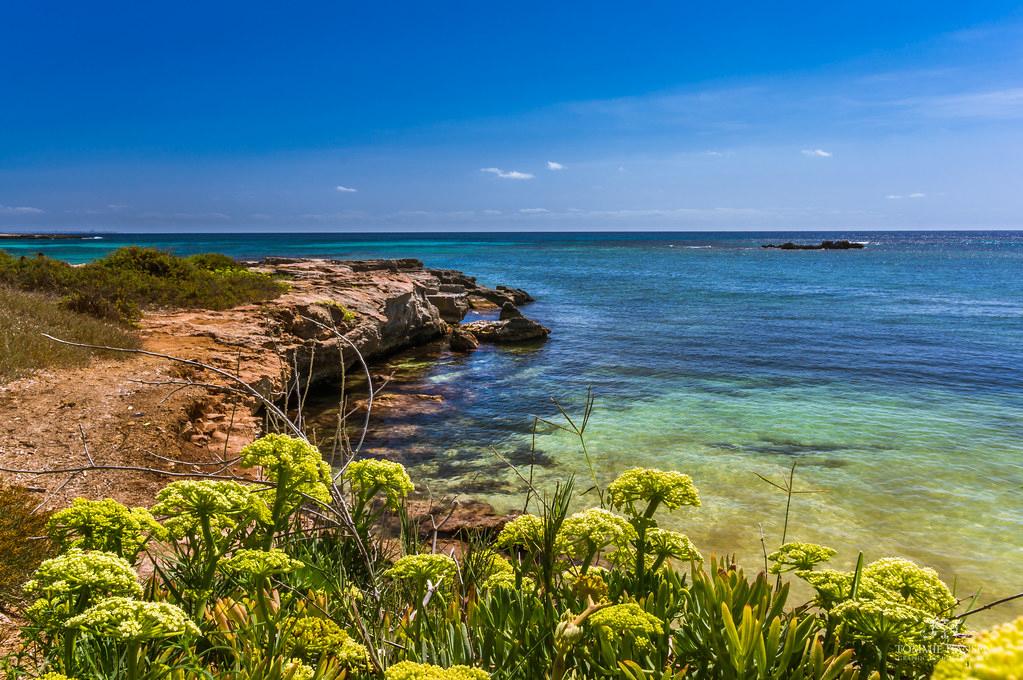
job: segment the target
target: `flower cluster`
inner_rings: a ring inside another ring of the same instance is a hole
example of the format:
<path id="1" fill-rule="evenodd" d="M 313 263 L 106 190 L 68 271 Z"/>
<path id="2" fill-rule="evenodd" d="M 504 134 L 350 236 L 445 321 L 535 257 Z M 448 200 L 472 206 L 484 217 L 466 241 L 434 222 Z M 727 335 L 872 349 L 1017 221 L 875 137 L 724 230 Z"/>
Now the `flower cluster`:
<path id="1" fill-rule="evenodd" d="M 443 578 L 453 576 L 457 570 L 457 564 L 454 559 L 447 555 L 439 554 L 416 554 L 401 557 L 384 574 L 390 578 L 396 580 L 407 580 L 421 582 L 429 581 L 436 584 Z"/>
<path id="2" fill-rule="evenodd" d="M 528 514 L 523 514 L 510 521 L 503 527 L 496 540 L 496 546 L 503 549 L 520 548 L 532 552 L 538 551 L 542 545 L 544 528 L 543 521 L 539 516 Z"/>
<path id="3" fill-rule="evenodd" d="M 781 546 L 778 550 L 771 553 L 768 558 L 772 563 L 770 573 L 776 574 L 790 571 L 801 570 L 807 571 L 812 570 L 815 565 L 829 560 L 837 553 L 833 548 L 811 543 L 788 542 Z"/>
<path id="4" fill-rule="evenodd" d="M 313 680 L 316 674 L 316 670 L 299 659 L 290 659 L 281 663 L 280 676 L 283 680 Z"/>
<path id="5" fill-rule="evenodd" d="M 73 680 L 75 679 L 62 674 L 54 672 L 48 672 L 38 677 L 38 680 Z"/>
<path id="6" fill-rule="evenodd" d="M 908 560 L 900 558 L 882 558 L 866 566 L 863 571 L 863 580 L 869 583 L 872 588 L 883 593 L 884 597 L 902 602 L 935 615 L 947 615 L 956 605 L 956 599 L 948 587 L 933 569 L 920 566 Z"/>
<path id="7" fill-rule="evenodd" d="M 47 527 L 50 538 L 64 550 L 71 548 L 106 551 L 131 559 L 135 558 L 151 537 L 160 538 L 165 534 L 164 529 L 145 508 L 129 508 L 113 499 L 94 500 L 76 498 L 70 507 L 56 512 L 50 517 Z"/>
<path id="8" fill-rule="evenodd" d="M 567 571 L 562 574 L 563 584 L 569 588 L 575 596 L 583 600 L 590 599 L 596 602 L 606 599 L 609 593 L 609 588 L 604 577 L 609 573 L 607 569 L 597 566 L 591 566 L 584 575 L 571 571 Z"/>
<path id="9" fill-rule="evenodd" d="M 389 667 L 384 674 L 385 680 L 489 680 L 490 674 L 480 669 L 459 665 L 444 668 L 430 664 L 419 663 L 408 661 L 403 661 Z"/>
<path id="10" fill-rule="evenodd" d="M 213 530 L 229 529 L 250 519 L 256 519 L 266 522 L 270 517 L 264 502 L 252 492 L 252 487 L 228 480 L 183 480 L 170 483 L 157 494 L 157 502 L 153 509 L 154 513 L 168 518 L 164 523 L 172 538 L 182 538 L 194 533 L 203 521 L 208 521 Z"/>
<path id="11" fill-rule="evenodd" d="M 626 519 L 602 508 L 592 508 L 566 517 L 559 533 L 559 542 L 563 544 L 565 553 L 577 559 L 588 559 L 607 547 L 623 548 L 636 538 L 636 531 Z"/>
<path id="12" fill-rule="evenodd" d="M 356 496 L 366 501 L 378 494 L 383 494 L 389 507 L 397 509 L 401 503 L 415 488 L 404 466 L 392 461 L 376 459 L 367 459 L 350 463 L 344 473 L 344 478 L 348 483 Z"/>
<path id="13" fill-rule="evenodd" d="M 865 566 L 862 572 L 857 597 L 863 600 L 876 600 L 905 605 L 932 616 L 947 616 L 956 606 L 955 597 L 933 569 L 923 567 L 903 558 L 882 558 Z M 852 596 L 853 573 L 827 569 L 816 571 L 797 569 L 796 575 L 809 583 L 818 592 L 818 602 L 825 608 L 829 609 Z"/>
<path id="14" fill-rule="evenodd" d="M 370 662 L 367 648 L 353 640 L 337 623 L 329 619 L 311 616 L 302 616 L 290 620 L 287 642 L 288 646 L 287 653 L 302 660 L 316 663 L 322 656 L 330 656 L 338 660 L 342 667 L 351 670 L 368 668 Z"/>
<path id="15" fill-rule="evenodd" d="M 613 508 L 626 510 L 631 515 L 637 514 L 636 503 L 646 503 L 648 509 L 663 505 L 672 510 L 687 506 L 700 506 L 699 494 L 689 475 L 673 471 L 665 471 L 643 468 L 634 468 L 625 471 L 607 487 L 607 499 Z M 638 512 L 643 513 L 644 509 L 639 507 Z"/>
<path id="16" fill-rule="evenodd" d="M 830 609 L 836 604 L 850 598 L 853 584 L 853 574 L 849 572 L 843 572 L 831 569 L 822 569 L 820 570 L 797 570 L 796 575 L 811 585 L 817 592 L 819 604 L 826 609 Z M 864 589 L 864 585 L 861 580 L 860 591 L 861 595 L 868 596 Z"/>
<path id="17" fill-rule="evenodd" d="M 241 464 L 247 467 L 260 467 L 268 479 L 277 485 L 277 493 L 295 493 L 304 495 L 325 503 L 331 501 L 329 486 L 332 480 L 330 467 L 323 459 L 319 450 L 307 441 L 281 434 L 268 434 L 244 447 L 241 452 Z"/>
<path id="18" fill-rule="evenodd" d="M 220 560 L 219 567 L 230 574 L 255 580 L 260 580 L 276 575 L 289 573 L 301 567 L 302 563 L 289 557 L 286 553 L 275 548 L 268 550 L 246 549 L 237 550 L 228 558 Z"/>
<path id="19" fill-rule="evenodd" d="M 635 603 L 625 603 L 605 607 L 593 613 L 587 620 L 588 625 L 594 628 L 600 629 L 601 633 L 614 643 L 626 639 L 631 639 L 639 649 L 649 649 L 651 645 L 649 637 L 663 633 L 664 625 L 660 619 L 646 611 L 639 605 Z"/>
<path id="20" fill-rule="evenodd" d="M 686 535 L 673 531 L 661 529 L 656 527 L 649 530 L 646 534 L 646 542 L 649 555 L 656 560 L 673 559 L 688 561 L 702 561 L 702 556 L 690 539 Z"/>
<path id="21" fill-rule="evenodd" d="M 833 614 L 854 637 L 870 641 L 882 648 L 897 645 L 917 645 L 937 624 L 925 612 L 907 605 L 884 600 L 857 600 L 845 601 L 834 608 Z"/>
<path id="22" fill-rule="evenodd" d="M 1021 677 L 1020 671 L 1023 667 L 1023 616 L 1013 621 L 979 633 L 969 644 L 965 655 L 947 659 L 940 662 L 935 669 L 931 680 L 1013 680 Z"/>
<path id="23" fill-rule="evenodd" d="M 44 626 L 57 624 L 78 613 L 73 607 L 88 607 L 105 598 L 115 596 L 138 596 L 142 594 L 136 572 L 126 560 L 114 554 L 96 551 L 84 551 L 74 548 L 64 554 L 44 561 L 24 587 L 27 592 L 36 594 L 40 597 L 25 611 L 29 618 Z"/>
<path id="24" fill-rule="evenodd" d="M 485 569 L 485 573 L 490 576 L 502 574 L 514 574 L 514 568 L 510 561 L 497 553 L 492 553 L 486 556 Z"/>
<path id="25" fill-rule="evenodd" d="M 151 602 L 122 597 L 113 597 L 104 600 L 67 622 L 66 627 L 80 629 L 98 636 L 123 641 L 139 641 L 199 634 L 199 629 L 177 605 L 161 602 Z"/>

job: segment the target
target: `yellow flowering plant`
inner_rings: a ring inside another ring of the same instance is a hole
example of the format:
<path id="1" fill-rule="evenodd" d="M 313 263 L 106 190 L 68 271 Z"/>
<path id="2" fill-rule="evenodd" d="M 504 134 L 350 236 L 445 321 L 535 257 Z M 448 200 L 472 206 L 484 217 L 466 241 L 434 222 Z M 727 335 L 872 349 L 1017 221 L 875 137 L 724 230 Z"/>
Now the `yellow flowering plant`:
<path id="1" fill-rule="evenodd" d="M 387 668 L 384 674 L 384 680 L 489 680 L 490 674 L 480 669 L 462 665 L 457 665 L 446 668 L 434 665 L 409 661 L 402 661 Z"/>
<path id="2" fill-rule="evenodd" d="M 413 492 L 415 488 L 404 466 L 396 462 L 380 459 L 365 459 L 351 462 L 345 469 L 343 476 L 349 487 L 355 500 L 355 507 L 363 507 L 372 499 L 378 495 L 382 496 L 387 506 L 396 511 L 406 497 Z"/>
<path id="3" fill-rule="evenodd" d="M 607 502 L 614 508 L 622 510 L 631 516 L 641 515 L 650 518 L 661 505 L 671 510 L 675 510 L 685 506 L 699 506 L 701 501 L 698 492 L 689 475 L 674 471 L 665 471 L 646 468 L 632 468 L 624 472 L 608 485 L 606 492 Z"/>
<path id="4" fill-rule="evenodd" d="M 769 570 L 772 574 L 777 574 L 790 571 L 810 571 L 816 565 L 829 560 L 836 554 L 835 550 L 829 547 L 811 543 L 788 542 L 784 544 L 777 550 L 768 555 L 768 559 L 772 564 Z"/>
<path id="5" fill-rule="evenodd" d="M 77 497 L 68 508 L 53 513 L 48 521 L 47 530 L 50 537 L 61 549 L 78 548 L 85 550 L 99 550 L 115 554 L 133 562 L 150 539 L 163 539 L 167 532 L 153 517 L 149 510 L 142 508 L 129 508 L 113 499 L 91 500 Z"/>
<path id="6" fill-rule="evenodd" d="M 243 448 L 241 452 L 241 464 L 246 467 L 261 469 L 263 474 L 273 485 L 272 492 L 267 493 L 267 504 L 270 509 L 270 530 L 263 546 L 268 548 L 272 545 L 273 535 L 287 526 L 290 518 L 297 509 L 309 501 L 327 504 L 331 501 L 332 476 L 330 467 L 324 460 L 319 450 L 306 440 L 282 434 L 267 434 Z"/>
<path id="7" fill-rule="evenodd" d="M 341 667 L 350 671 L 360 671 L 369 669 L 370 659 L 366 647 L 356 641 L 334 621 L 319 616 L 290 617 L 284 626 L 285 653 L 309 663 L 318 663 L 324 656 L 337 660 Z"/>
<path id="8" fill-rule="evenodd" d="M 581 572 L 585 572 L 606 548 L 620 550 L 636 540 L 637 532 L 627 519 L 602 508 L 592 508 L 571 515 L 564 520 L 558 536 L 558 543 L 567 555 L 581 563 Z"/>
<path id="9" fill-rule="evenodd" d="M 142 590 L 136 572 L 127 560 L 111 553 L 73 548 L 66 553 L 44 561 L 24 587 L 25 591 L 38 597 L 25 611 L 28 618 L 44 628 L 57 632 L 65 621 L 106 598 L 116 596 L 141 596 Z"/>
<path id="10" fill-rule="evenodd" d="M 1023 677 L 1023 617 L 1018 617 L 1014 621 L 993 627 L 977 634 L 958 652 L 939 662 L 935 669 L 931 680 L 1018 680 Z"/>
<path id="11" fill-rule="evenodd" d="M 636 649 L 642 651 L 653 648 L 652 638 L 660 637 L 664 630 L 664 621 L 644 610 L 640 605 L 634 602 L 629 602 L 604 607 L 596 611 L 586 619 L 586 627 L 590 630 L 603 642 L 612 649 L 621 649 L 630 643 Z"/>

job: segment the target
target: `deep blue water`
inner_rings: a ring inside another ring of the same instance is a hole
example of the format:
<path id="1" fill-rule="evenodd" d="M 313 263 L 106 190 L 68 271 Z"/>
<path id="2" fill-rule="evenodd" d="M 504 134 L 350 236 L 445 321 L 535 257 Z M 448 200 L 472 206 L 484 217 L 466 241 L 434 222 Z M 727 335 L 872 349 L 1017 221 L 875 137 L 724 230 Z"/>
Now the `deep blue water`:
<path id="1" fill-rule="evenodd" d="M 798 460 L 798 484 L 821 491 L 797 499 L 794 537 L 840 548 L 839 563 L 850 564 L 862 548 L 869 558 L 895 553 L 927 562 L 970 588 L 987 583 L 988 595 L 1009 594 L 1023 568 L 1023 232 L 779 233 L 275 235 L 111 235 L 91 241 L 3 242 L 10 252 L 42 252 L 80 263 L 128 242 L 187 252 L 217 251 L 247 259 L 269 254 L 347 258 L 418 257 L 431 266 L 461 269 L 492 285 L 502 283 L 528 289 L 538 300 L 525 311 L 552 329 L 551 339 L 541 347 L 521 349 L 488 348 L 464 358 L 438 350 L 427 357 L 399 357 L 399 390 L 445 396 L 436 413 L 386 425 L 369 447 L 394 449 L 436 494 L 467 488 L 502 505 L 515 505 L 521 491 L 514 478 L 490 452 L 492 447 L 521 461 L 530 443 L 530 414 L 553 416 L 552 395 L 576 407 L 590 386 L 598 401 L 587 439 L 604 482 L 624 467 L 638 464 L 677 468 L 692 474 L 703 495 L 704 507 L 674 519 L 708 550 L 736 549 L 751 560 L 760 552 L 759 526 L 776 539 L 784 500 L 753 473 L 779 478 Z M 544 479 L 588 474 L 572 438 L 545 432 L 539 437 Z M 869 242 L 864 251 L 788 252 L 759 249 L 760 243 L 827 238 Z"/>

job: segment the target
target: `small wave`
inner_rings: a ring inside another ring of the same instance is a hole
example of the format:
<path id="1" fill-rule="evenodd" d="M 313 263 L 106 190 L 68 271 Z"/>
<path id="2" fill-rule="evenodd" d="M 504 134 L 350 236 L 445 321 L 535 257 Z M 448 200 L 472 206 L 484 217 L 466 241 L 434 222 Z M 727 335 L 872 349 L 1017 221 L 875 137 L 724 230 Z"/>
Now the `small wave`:
<path id="1" fill-rule="evenodd" d="M 710 249 L 714 247 L 710 245 L 701 245 L 699 246 L 684 246 L 684 248 L 689 249 Z"/>

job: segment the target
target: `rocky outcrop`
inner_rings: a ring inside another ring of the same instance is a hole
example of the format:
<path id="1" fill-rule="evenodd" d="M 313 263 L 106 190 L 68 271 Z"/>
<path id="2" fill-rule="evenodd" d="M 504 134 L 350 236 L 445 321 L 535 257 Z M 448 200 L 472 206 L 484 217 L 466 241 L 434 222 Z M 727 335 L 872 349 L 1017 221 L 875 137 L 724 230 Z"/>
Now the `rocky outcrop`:
<path id="1" fill-rule="evenodd" d="M 488 288 L 477 283 L 476 278 L 455 270 L 428 269 L 426 271 L 440 282 L 441 286 L 438 291 L 453 293 L 461 293 L 465 295 L 471 307 L 475 309 L 497 309 L 507 302 L 515 304 L 524 304 L 533 300 L 527 292 L 517 289 L 498 285 L 496 289 Z"/>
<path id="2" fill-rule="evenodd" d="M 511 296 L 512 300 L 515 305 L 523 305 L 534 301 L 534 298 L 527 292 L 521 289 L 508 287 L 503 285 L 496 286 L 497 291 Z"/>
<path id="3" fill-rule="evenodd" d="M 277 384 L 281 355 L 289 369 L 314 384 L 338 378 L 341 365 L 349 369 L 359 360 L 353 348 L 368 362 L 441 337 L 469 311 L 474 299 L 514 306 L 514 300 L 529 296 L 523 291 L 503 292 L 477 284 L 475 278 L 453 270 L 432 270 L 416 259 L 354 261 L 268 258 L 254 268 L 287 280 L 289 291 L 259 308 L 242 307 L 222 312 L 187 311 L 151 320 L 153 328 L 177 335 L 202 334 L 229 348 L 259 348 L 271 373 L 258 376 L 256 382 Z M 510 327 L 481 332 L 490 342 L 513 342 L 538 337 L 539 324 L 524 319 Z M 454 345 L 467 352 L 480 336 L 467 327 L 472 339 L 462 332 L 452 336 Z"/>
<path id="4" fill-rule="evenodd" d="M 483 320 L 463 324 L 461 328 L 473 334 L 479 341 L 503 344 L 520 343 L 545 339 L 551 331 L 536 321 L 521 316 L 504 320 L 493 321 Z"/>
<path id="5" fill-rule="evenodd" d="M 509 319 L 523 317 L 523 315 L 516 305 L 510 302 L 506 302 L 502 306 L 499 318 L 501 320 L 507 320 Z"/>
<path id="6" fill-rule="evenodd" d="M 782 244 L 764 244 L 760 247 L 767 249 L 794 250 L 837 250 L 860 249 L 864 248 L 866 244 L 845 240 L 826 240 L 818 244 L 798 244 L 791 242 L 786 242 Z"/>
<path id="7" fill-rule="evenodd" d="M 442 291 L 427 295 L 427 298 L 438 310 L 442 319 L 449 323 L 459 323 L 463 319 L 470 309 L 470 303 L 468 297 L 465 293 Z"/>
<path id="8" fill-rule="evenodd" d="M 453 352 L 467 353 L 477 349 L 479 345 L 479 341 L 473 333 L 463 327 L 454 327 L 449 338 L 449 347 Z"/>

